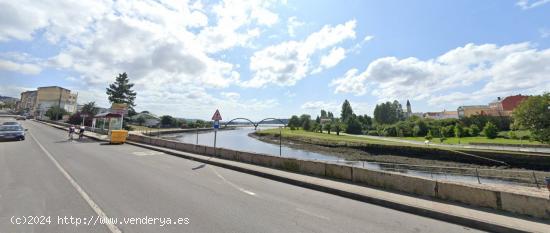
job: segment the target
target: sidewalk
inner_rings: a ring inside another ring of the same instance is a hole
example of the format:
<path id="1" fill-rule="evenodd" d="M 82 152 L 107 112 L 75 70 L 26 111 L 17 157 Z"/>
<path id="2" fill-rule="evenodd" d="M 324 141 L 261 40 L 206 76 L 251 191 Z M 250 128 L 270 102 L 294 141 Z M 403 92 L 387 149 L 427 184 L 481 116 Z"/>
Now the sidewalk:
<path id="1" fill-rule="evenodd" d="M 456 204 L 446 203 L 436 201 L 372 188 L 344 182 L 326 179 L 283 171 L 249 164 L 183 152 L 171 149 L 132 142 L 127 142 L 129 144 L 166 153 L 172 155 L 242 172 L 278 181 L 316 190 L 353 199 L 423 216 L 441 220 L 483 230 L 495 232 L 550 232 L 550 224 L 532 219 L 527 219 L 504 215 L 491 211 L 483 209 L 476 209 Z M 86 132 L 86 136 L 102 141 L 106 140 L 106 135 L 101 135 L 90 132 Z M 45 124 L 62 129 L 66 129 L 52 124 L 46 123 Z"/>

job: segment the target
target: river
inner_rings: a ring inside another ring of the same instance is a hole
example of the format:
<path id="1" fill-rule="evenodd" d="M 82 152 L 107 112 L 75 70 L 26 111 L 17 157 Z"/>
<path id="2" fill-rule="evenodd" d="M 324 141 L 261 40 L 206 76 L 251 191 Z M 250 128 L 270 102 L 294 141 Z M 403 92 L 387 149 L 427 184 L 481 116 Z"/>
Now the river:
<path id="1" fill-rule="evenodd" d="M 440 180 L 448 180 L 472 183 L 478 183 L 478 178 L 470 175 L 446 174 L 436 173 L 395 166 L 391 164 L 361 161 L 347 161 L 338 156 L 325 153 L 321 153 L 300 149 L 291 148 L 283 144 L 281 147 L 275 144 L 264 142 L 247 135 L 255 131 L 253 127 L 238 127 L 233 130 L 221 130 L 217 132 L 216 146 L 223 148 L 256 153 L 260 153 L 277 156 L 289 157 L 308 160 L 318 160 L 335 163 L 343 163 L 352 166 L 364 167 L 373 170 L 398 172 L 421 177 Z M 198 142 L 199 145 L 213 146 L 214 142 L 214 131 L 204 131 L 197 133 L 182 133 L 163 135 L 164 138 L 174 139 L 182 142 L 194 144 Z M 479 177 L 479 182 L 483 183 L 498 184 L 509 184 L 518 185 L 518 183 L 500 179 Z M 268 126 L 263 128 L 272 128 L 275 126 Z M 262 129 L 258 126 L 258 130 Z"/>

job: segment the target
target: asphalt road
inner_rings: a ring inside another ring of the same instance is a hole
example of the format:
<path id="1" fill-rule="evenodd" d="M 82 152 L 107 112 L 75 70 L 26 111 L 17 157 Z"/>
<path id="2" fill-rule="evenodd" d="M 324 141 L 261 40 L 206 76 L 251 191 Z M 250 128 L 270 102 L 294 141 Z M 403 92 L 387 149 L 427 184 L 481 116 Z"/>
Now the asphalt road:
<path id="1" fill-rule="evenodd" d="M 67 141 L 67 133 L 32 121 L 26 121 L 22 124 L 28 129 L 27 140 L 19 142 L 0 142 L 0 232 L 20 233 L 27 232 L 246 232 L 469 232 L 478 232 L 473 229 L 340 197 L 184 159 L 129 145 L 107 145 L 88 139 L 81 141 Z M 51 223 L 42 225 L 12 224 L 13 216 L 50 216 Z M 92 219 L 91 225 L 62 224 L 57 216 L 64 217 L 78 217 L 83 221 Z M 116 224 L 107 225 L 93 224 L 98 215 L 116 219 Z M 136 224 L 124 223 L 133 217 L 143 221 L 146 217 L 159 219 L 149 219 L 148 224 Z M 161 226 L 163 217 L 182 223 Z"/>

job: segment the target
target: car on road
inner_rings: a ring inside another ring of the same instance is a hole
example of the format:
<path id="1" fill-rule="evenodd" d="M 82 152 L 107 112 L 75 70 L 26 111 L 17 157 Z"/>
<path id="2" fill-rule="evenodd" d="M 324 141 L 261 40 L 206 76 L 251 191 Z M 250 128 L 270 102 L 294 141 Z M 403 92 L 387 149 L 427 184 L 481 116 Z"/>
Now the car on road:
<path id="1" fill-rule="evenodd" d="M 4 125 L 0 126 L 0 140 L 25 140 L 25 133 L 28 129 L 25 129 L 19 125 Z"/>
<path id="2" fill-rule="evenodd" d="M 26 120 L 26 117 L 24 116 L 18 116 L 17 115 L 16 120 Z"/>
<path id="3" fill-rule="evenodd" d="M 22 125 L 18 122 L 12 121 L 6 121 L 8 122 L 4 122 L 3 121 L 2 126 L 10 126 L 15 125 L 20 126 Z"/>

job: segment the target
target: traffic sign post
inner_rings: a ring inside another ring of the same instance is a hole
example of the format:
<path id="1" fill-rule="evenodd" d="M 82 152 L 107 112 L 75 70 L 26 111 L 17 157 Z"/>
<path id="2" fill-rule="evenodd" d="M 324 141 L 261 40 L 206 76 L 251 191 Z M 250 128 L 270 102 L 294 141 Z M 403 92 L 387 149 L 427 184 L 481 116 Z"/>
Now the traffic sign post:
<path id="1" fill-rule="evenodd" d="M 217 131 L 219 128 L 219 121 L 222 120 L 221 114 L 220 113 L 218 109 L 217 109 L 212 117 L 212 119 L 214 122 L 213 126 L 214 130 L 214 152 L 216 155 L 216 147 L 217 135 Z"/>

